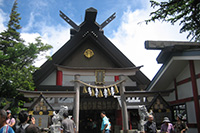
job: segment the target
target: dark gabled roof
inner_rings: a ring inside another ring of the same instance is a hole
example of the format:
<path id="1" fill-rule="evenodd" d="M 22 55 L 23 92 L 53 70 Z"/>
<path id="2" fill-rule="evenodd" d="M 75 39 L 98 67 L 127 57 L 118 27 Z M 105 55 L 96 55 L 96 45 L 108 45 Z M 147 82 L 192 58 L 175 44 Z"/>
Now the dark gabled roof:
<path id="1" fill-rule="evenodd" d="M 196 57 L 197 55 L 197 59 L 200 54 L 200 43 L 198 42 L 192 42 L 172 41 L 145 41 L 145 47 L 146 49 L 155 50 L 161 50 L 161 51 L 157 58 L 157 62 L 163 64 L 162 66 L 154 77 L 150 84 L 148 85 L 147 90 L 154 91 L 158 91 L 163 89 L 169 86 L 170 83 L 173 82 L 176 77 L 181 73 L 188 63 L 188 60 L 193 60 L 195 55 Z M 186 58 L 181 58 L 179 57 L 188 57 Z"/>
<path id="2" fill-rule="evenodd" d="M 54 111 L 53 107 L 49 104 L 45 97 L 41 94 L 38 98 L 38 99 L 34 101 L 34 102 L 28 109 L 28 111 L 34 110 L 33 109 L 37 103 L 38 104 L 41 100 L 42 98 L 48 106 L 49 106 L 52 111 Z"/>
<path id="3" fill-rule="evenodd" d="M 189 51 L 194 50 L 192 51 L 199 50 L 200 48 L 200 43 L 196 42 L 191 42 L 175 41 L 145 41 L 145 47 L 146 49 L 155 50 L 161 50 L 161 51 L 156 60 L 157 60 L 158 63 L 164 63 L 168 61 L 169 59 L 170 58 L 175 55 L 180 54 L 181 54 L 186 51 Z"/>
<path id="4" fill-rule="evenodd" d="M 148 110 L 152 108 L 151 107 L 155 104 L 157 99 L 159 99 L 163 105 L 164 104 L 168 109 L 172 110 L 172 109 L 169 103 L 165 101 L 165 100 L 161 95 L 159 92 L 152 100 L 148 106 L 147 107 Z"/>
<path id="5" fill-rule="evenodd" d="M 90 8 L 86 10 L 85 20 L 79 27 L 79 31 L 75 30 L 76 29 L 71 29 L 71 39 L 66 43 L 52 56 L 52 60 L 49 60 L 44 63 L 34 74 L 34 80 L 37 87 L 47 76 L 48 76 L 56 69 L 55 64 L 60 64 L 70 56 L 83 42 L 89 40 L 95 43 L 104 53 L 110 59 L 120 68 L 127 67 L 136 67 L 111 41 L 110 43 L 109 39 L 105 36 L 104 35 L 100 25 L 95 21 L 97 12 L 95 8 Z M 130 77 L 131 78 L 136 81 L 140 84 L 144 85 L 148 85 L 151 81 L 140 71 L 136 72 L 136 76 Z"/>

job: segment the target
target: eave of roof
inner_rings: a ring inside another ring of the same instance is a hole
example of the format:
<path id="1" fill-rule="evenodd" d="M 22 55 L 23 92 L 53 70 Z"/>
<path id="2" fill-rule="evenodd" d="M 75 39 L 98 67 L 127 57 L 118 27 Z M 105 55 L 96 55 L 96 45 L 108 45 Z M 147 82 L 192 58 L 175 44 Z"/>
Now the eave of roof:
<path id="1" fill-rule="evenodd" d="M 200 60 L 200 43 L 197 43 L 185 42 L 183 43 L 187 45 L 182 46 L 183 42 L 177 42 L 178 43 L 178 47 L 177 45 L 172 45 L 172 41 L 171 43 L 170 41 L 168 46 L 167 43 L 169 41 L 165 41 L 162 43 L 166 45 L 164 46 L 160 46 L 159 47 L 160 41 L 158 41 L 158 44 L 156 44 L 156 42 L 151 42 L 146 41 L 145 43 L 146 47 L 148 43 L 149 46 L 147 47 L 150 47 L 146 49 L 163 49 L 157 59 L 158 63 L 163 63 L 162 67 L 159 70 L 147 88 L 147 90 L 151 91 L 154 90 L 161 90 L 167 87 L 180 73 L 188 63 L 188 60 Z M 152 43 L 154 45 L 149 45 Z M 157 48 L 154 46 L 159 46 Z"/>

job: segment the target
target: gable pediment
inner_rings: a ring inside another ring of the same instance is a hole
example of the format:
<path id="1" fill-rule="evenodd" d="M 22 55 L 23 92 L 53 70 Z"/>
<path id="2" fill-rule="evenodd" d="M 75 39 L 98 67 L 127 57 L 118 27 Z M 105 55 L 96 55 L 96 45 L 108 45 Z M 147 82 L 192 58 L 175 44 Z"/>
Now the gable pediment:
<path id="1" fill-rule="evenodd" d="M 52 60 L 49 60 L 44 63 L 39 70 L 34 73 L 34 79 L 36 86 L 37 86 L 47 78 L 52 72 L 56 70 L 55 64 L 60 65 L 72 67 L 101 67 L 118 68 L 135 67 L 135 65 L 111 42 L 110 42 L 108 38 L 103 34 L 102 25 L 100 25 L 95 21 L 96 17 L 96 8 L 95 10 L 92 8 L 88 8 L 90 9 L 86 11 L 85 21 L 77 27 L 79 28 L 73 29 L 71 31 L 71 39 L 65 44 L 52 56 Z M 138 71 L 136 75 L 132 78 L 140 83 L 138 84 L 147 84 L 150 82 L 148 78 L 140 71 Z M 87 59 L 84 55 L 85 50 L 88 50 L 86 49 L 91 49 L 94 53 L 93 57 Z"/>
<path id="2" fill-rule="evenodd" d="M 79 47 L 72 52 L 71 52 L 70 56 L 69 56 L 59 65 L 74 67 L 109 67 L 111 68 L 112 67 L 114 68 L 119 67 L 109 55 L 101 48 L 97 42 L 90 37 L 87 37 L 79 46 Z M 88 57 L 83 53 L 88 52 L 85 50 L 92 50 L 90 51 L 94 54 L 90 57 Z"/>

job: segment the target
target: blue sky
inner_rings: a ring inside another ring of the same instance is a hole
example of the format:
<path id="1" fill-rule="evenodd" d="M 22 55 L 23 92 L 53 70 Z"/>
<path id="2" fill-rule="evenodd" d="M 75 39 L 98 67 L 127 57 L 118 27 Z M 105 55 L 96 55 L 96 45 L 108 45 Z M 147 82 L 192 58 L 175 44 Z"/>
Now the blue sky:
<path id="1" fill-rule="evenodd" d="M 159 40 L 182 41 L 189 41 L 186 38 L 187 34 L 180 34 L 179 31 L 180 27 L 176 24 L 172 26 L 171 24 L 163 22 L 164 23 L 159 22 L 151 23 L 147 25 L 145 23 L 139 24 L 137 23 L 149 18 L 150 12 L 154 10 L 150 8 L 150 4 L 149 0 L 18 0 L 18 11 L 20 14 L 21 19 L 20 23 L 22 27 L 21 31 L 22 38 L 29 42 L 33 42 L 37 36 L 41 36 L 43 41 L 44 42 L 52 45 L 54 48 L 47 53 L 47 54 L 51 55 L 57 51 L 64 43 L 68 41 L 70 36 L 69 31 L 70 27 L 59 15 L 59 9 L 63 12 L 70 18 L 79 25 L 84 19 L 85 14 L 85 10 L 90 7 L 94 7 L 98 11 L 96 20 L 100 25 L 104 21 L 111 15 L 116 11 L 116 18 L 104 28 L 104 33 L 133 63 L 137 66 L 144 65 L 141 70 L 149 79 L 153 78 L 161 65 L 157 64 L 156 58 L 160 51 L 150 50 L 146 50 L 144 47 L 144 40 Z M 14 0 L 0 0 L 0 32 L 4 30 L 6 27 Z M 42 56 L 35 62 L 36 66 L 40 66 L 45 60 Z"/>

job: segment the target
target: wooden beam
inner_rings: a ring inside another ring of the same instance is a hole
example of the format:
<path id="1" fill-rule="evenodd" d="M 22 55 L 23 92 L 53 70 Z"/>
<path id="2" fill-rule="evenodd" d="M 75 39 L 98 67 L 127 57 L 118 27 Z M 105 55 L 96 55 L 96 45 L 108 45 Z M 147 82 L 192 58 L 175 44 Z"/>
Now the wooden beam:
<path id="1" fill-rule="evenodd" d="M 152 41 L 148 40 L 146 41 L 145 42 L 145 48 L 148 49 L 156 49 L 160 50 L 170 46 L 176 46 L 174 45 L 179 46 L 191 46 L 200 47 L 200 43 L 196 42 L 191 42 L 177 41 Z"/>
<path id="2" fill-rule="evenodd" d="M 145 97 L 154 96 L 159 93 L 163 96 L 169 96 L 169 94 L 173 92 L 175 89 L 170 89 L 172 90 L 162 91 L 125 91 L 124 94 L 126 97 L 139 97 L 144 96 Z"/>
<path id="3" fill-rule="evenodd" d="M 105 70 L 105 76 L 113 76 L 120 75 L 131 76 L 136 74 L 136 72 L 143 66 L 136 67 L 120 68 L 89 68 L 75 67 L 77 68 L 73 67 L 68 67 L 64 66 L 56 65 L 58 70 L 62 71 L 63 73 L 63 75 L 71 75 L 73 76 L 77 74 L 81 76 L 95 76 L 95 71 L 98 70 Z"/>
<path id="4" fill-rule="evenodd" d="M 38 97 L 42 94 L 44 97 L 53 97 L 57 98 L 64 97 L 73 97 L 71 98 L 75 97 L 75 93 L 77 92 L 73 91 L 30 91 L 22 90 L 18 89 L 19 92 L 23 94 L 24 94 L 25 97 L 33 98 Z"/>

